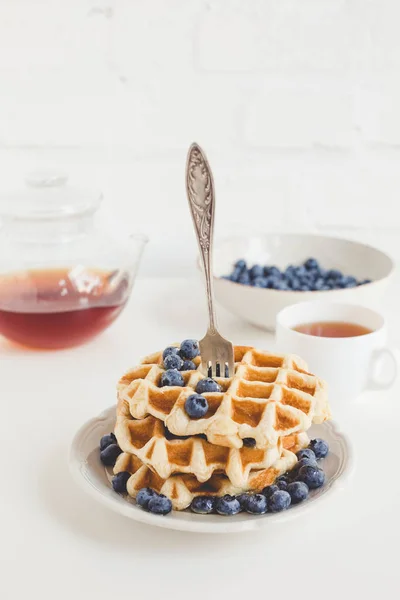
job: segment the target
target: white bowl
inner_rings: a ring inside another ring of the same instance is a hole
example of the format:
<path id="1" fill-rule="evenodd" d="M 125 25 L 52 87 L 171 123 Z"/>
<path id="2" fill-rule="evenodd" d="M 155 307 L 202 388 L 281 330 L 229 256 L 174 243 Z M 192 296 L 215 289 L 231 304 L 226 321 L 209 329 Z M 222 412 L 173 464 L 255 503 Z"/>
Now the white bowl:
<path id="1" fill-rule="evenodd" d="M 214 250 L 214 281 L 216 300 L 228 310 L 252 324 L 270 330 L 275 330 L 275 317 L 281 309 L 301 301 L 322 300 L 359 304 L 372 308 L 379 308 L 379 304 L 385 292 L 394 269 L 394 264 L 390 257 L 376 248 L 357 242 L 337 238 L 307 234 L 266 234 L 252 237 L 232 237 L 216 244 Z M 282 269 L 291 264 L 298 265 L 310 257 L 315 257 L 325 269 L 340 269 L 346 275 L 351 275 L 361 280 L 370 278 L 372 282 L 355 288 L 324 291 L 291 291 L 257 288 L 232 282 L 220 277 L 230 273 L 234 262 L 242 257 L 250 264 L 275 265 Z"/>

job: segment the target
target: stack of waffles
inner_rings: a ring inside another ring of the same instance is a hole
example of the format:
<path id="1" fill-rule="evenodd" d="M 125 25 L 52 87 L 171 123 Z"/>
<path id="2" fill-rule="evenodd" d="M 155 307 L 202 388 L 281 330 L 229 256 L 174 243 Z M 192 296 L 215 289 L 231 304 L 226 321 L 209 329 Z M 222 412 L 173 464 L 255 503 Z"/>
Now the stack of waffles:
<path id="1" fill-rule="evenodd" d="M 175 509 L 182 510 L 189 506 L 195 495 L 210 495 L 238 494 L 248 491 L 259 491 L 297 464 L 296 452 L 309 444 L 307 432 L 312 423 L 320 423 L 331 417 L 325 383 L 309 372 L 303 360 L 293 355 L 278 355 L 248 347 L 236 346 L 235 350 L 235 372 L 233 378 L 215 378 L 222 391 L 201 394 L 208 400 L 208 411 L 204 418 L 194 419 L 189 417 L 185 410 L 185 401 L 195 390 L 197 383 L 206 376 L 200 370 L 201 357 L 194 358 L 196 370 L 182 372 L 184 387 L 160 387 L 161 376 L 164 371 L 162 352 L 158 352 L 143 359 L 140 365 L 128 371 L 119 381 L 115 434 L 122 452 L 115 463 L 114 472 L 128 471 L 132 474 L 127 484 L 127 491 L 133 498 L 142 487 L 150 487 L 170 498 Z"/>

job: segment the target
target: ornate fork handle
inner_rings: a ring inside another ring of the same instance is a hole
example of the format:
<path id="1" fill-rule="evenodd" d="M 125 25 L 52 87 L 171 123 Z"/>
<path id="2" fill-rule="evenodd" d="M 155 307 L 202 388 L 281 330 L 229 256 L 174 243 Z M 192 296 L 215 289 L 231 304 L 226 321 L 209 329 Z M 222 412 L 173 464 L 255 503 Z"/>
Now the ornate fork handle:
<path id="1" fill-rule="evenodd" d="M 205 277 L 209 316 L 209 324 L 208 333 L 212 334 L 216 334 L 216 319 L 214 307 L 214 299 L 212 275 L 212 249 L 215 205 L 214 186 L 212 174 L 208 162 L 204 153 L 197 144 L 192 144 L 188 153 L 186 171 L 186 190 L 190 208 L 198 242 Z"/>

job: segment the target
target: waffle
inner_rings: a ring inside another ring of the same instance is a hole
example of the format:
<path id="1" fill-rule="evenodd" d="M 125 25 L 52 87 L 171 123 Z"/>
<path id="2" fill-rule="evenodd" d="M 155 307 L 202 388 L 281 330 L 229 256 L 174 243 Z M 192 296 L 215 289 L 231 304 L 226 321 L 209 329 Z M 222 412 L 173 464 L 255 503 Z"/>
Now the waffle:
<path id="1" fill-rule="evenodd" d="M 123 451 L 134 455 L 164 480 L 176 473 L 191 474 L 195 476 L 199 482 L 205 482 L 216 472 L 226 475 L 234 486 L 241 487 L 246 486 L 251 471 L 270 468 L 280 456 L 283 448 L 282 438 L 278 440 L 278 445 L 264 449 L 244 447 L 239 449 L 213 445 L 201 436 L 192 436 L 188 438 L 178 438 L 170 433 L 166 428 L 163 422 L 150 415 L 140 420 L 132 419 L 129 410 L 129 406 L 126 402 L 120 400 L 115 431 L 119 446 Z M 307 434 L 302 433 L 292 436 L 291 445 L 306 446 L 309 440 Z"/>
<path id="2" fill-rule="evenodd" d="M 118 398 L 129 405 L 129 414 L 137 420 L 151 415 L 164 422 L 169 431 L 178 436 L 205 435 L 210 443 L 231 448 L 242 448 L 244 438 L 254 438 L 258 449 L 277 446 L 280 437 L 306 430 L 314 423 L 320 423 L 331 417 L 327 399 L 326 384 L 320 379 L 308 372 L 306 363 L 297 356 L 274 354 L 249 347 L 235 347 L 235 372 L 233 378 L 215 378 L 221 388 L 221 392 L 205 393 L 209 407 L 207 415 L 200 419 L 191 419 L 187 414 L 184 407 L 187 397 L 194 392 L 196 385 L 204 376 L 199 369 L 182 372 L 185 387 L 159 387 L 162 372 L 162 352 L 145 357 L 140 365 L 128 371 L 120 380 L 118 386 Z M 195 360 L 196 368 L 201 363 L 198 356 Z"/>
<path id="3" fill-rule="evenodd" d="M 149 487 L 160 493 L 164 494 L 171 500 L 173 507 L 177 510 L 182 510 L 188 507 L 195 496 L 203 495 L 222 496 L 226 494 L 235 495 L 249 490 L 260 491 L 266 486 L 272 484 L 276 478 L 292 468 L 296 464 L 297 458 L 293 452 L 283 449 L 281 456 L 269 468 L 251 472 L 246 485 L 242 487 L 235 487 L 226 476 L 219 474 L 213 474 L 207 482 L 200 482 L 191 474 L 176 474 L 164 479 L 155 473 L 136 456 L 125 452 L 119 455 L 114 468 L 115 474 L 125 470 L 132 474 L 127 483 L 127 490 L 129 495 L 135 498 L 139 490 L 144 487 Z"/>

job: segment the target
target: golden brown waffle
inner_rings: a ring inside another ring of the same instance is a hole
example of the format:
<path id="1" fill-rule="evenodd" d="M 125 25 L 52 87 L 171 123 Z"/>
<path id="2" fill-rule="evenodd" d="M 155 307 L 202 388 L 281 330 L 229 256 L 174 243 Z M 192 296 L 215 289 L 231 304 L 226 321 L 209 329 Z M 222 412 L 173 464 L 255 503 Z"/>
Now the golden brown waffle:
<path id="1" fill-rule="evenodd" d="M 263 449 L 244 447 L 238 449 L 210 444 L 207 440 L 200 436 L 193 436 L 186 438 L 176 438 L 166 428 L 163 422 L 150 415 L 140 420 L 132 419 L 129 410 L 129 406 L 126 402 L 120 400 L 115 431 L 119 446 L 123 451 L 136 456 L 162 478 L 166 479 L 175 473 L 192 474 L 201 482 L 205 482 L 216 472 L 225 474 L 234 486 L 242 487 L 246 485 L 251 471 L 268 468 L 280 457 L 283 447 L 281 438 L 276 446 Z M 307 434 L 301 433 L 292 436 L 291 445 L 306 446 L 309 442 Z"/>
<path id="2" fill-rule="evenodd" d="M 121 379 L 118 385 L 119 408 L 129 406 L 129 414 L 138 420 L 151 415 L 164 422 L 170 432 L 179 436 L 190 436 L 204 434 L 212 444 L 234 448 L 242 448 L 244 438 L 255 438 L 257 448 L 276 447 L 280 437 L 306 430 L 314 423 L 320 423 L 331 417 L 327 398 L 326 383 L 308 372 L 306 362 L 294 355 L 281 355 L 267 352 L 248 347 L 235 347 L 235 373 L 233 378 L 215 378 L 221 387 L 221 392 L 205 393 L 209 407 L 207 415 L 199 420 L 188 417 L 184 407 L 187 397 L 194 392 L 196 385 L 205 376 L 198 370 L 182 372 L 185 387 L 159 387 L 162 372 L 162 352 L 146 357 L 139 366 L 128 371 Z M 197 356 L 196 367 L 201 362 Z"/>
<path id="3" fill-rule="evenodd" d="M 178 510 L 182 510 L 188 507 L 195 496 L 204 495 L 221 496 L 228 494 L 235 495 L 249 490 L 260 491 L 266 486 L 272 484 L 276 478 L 292 468 L 298 462 L 295 454 L 284 448 L 278 460 L 268 468 L 251 472 L 246 485 L 242 487 L 235 487 L 225 475 L 213 474 L 208 481 L 200 483 L 192 474 L 176 474 L 164 479 L 152 471 L 148 466 L 144 465 L 138 457 L 124 452 L 118 458 L 114 468 L 115 474 L 125 470 L 132 474 L 127 483 L 127 491 L 130 496 L 135 497 L 140 489 L 144 487 L 149 487 L 160 493 L 165 494 L 171 501 L 174 508 Z"/>

